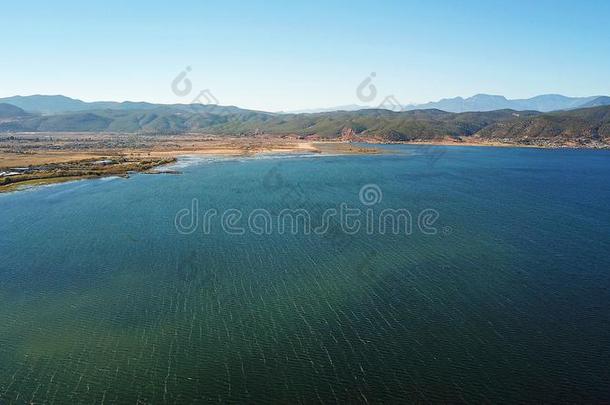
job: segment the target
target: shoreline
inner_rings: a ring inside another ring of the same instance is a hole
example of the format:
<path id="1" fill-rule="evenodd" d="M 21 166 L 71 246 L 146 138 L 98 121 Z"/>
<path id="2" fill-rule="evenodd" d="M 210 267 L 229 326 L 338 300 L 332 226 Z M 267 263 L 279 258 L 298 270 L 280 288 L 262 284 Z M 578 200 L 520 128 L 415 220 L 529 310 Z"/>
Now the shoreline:
<path id="1" fill-rule="evenodd" d="M 110 157 L 103 160 L 89 159 L 35 166 L 31 165 L 24 167 L 12 169 L 9 176 L 0 177 L 0 193 L 11 192 L 43 185 L 53 184 L 85 179 L 101 178 L 115 176 L 128 178 L 130 173 L 145 173 L 157 167 L 175 162 L 176 158 L 150 159 L 139 159 L 120 157 Z"/>
<path id="2" fill-rule="evenodd" d="M 382 150 L 372 147 L 364 147 L 342 142 L 294 142 L 266 143 L 257 144 L 234 142 L 225 143 L 208 147 L 174 148 L 167 148 L 160 150 L 141 148 L 126 150 L 118 150 L 113 154 L 105 154 L 106 150 L 90 151 L 86 154 L 81 151 L 62 151 L 56 154 L 52 151 L 41 151 L 34 153 L 19 155 L 20 159 L 11 162 L 19 165 L 0 165 L 0 173 L 11 173 L 0 178 L 0 193 L 12 192 L 39 186 L 85 179 L 92 179 L 112 176 L 129 177 L 129 173 L 160 174 L 181 174 L 174 170 L 165 171 L 162 167 L 174 164 L 183 156 L 209 156 L 246 157 L 261 154 L 317 154 L 321 155 L 378 154 Z"/>
<path id="3" fill-rule="evenodd" d="M 84 179 L 114 176 L 129 177 L 129 172 L 163 174 L 155 169 L 178 162 L 179 157 L 192 156 L 212 156 L 243 157 L 266 154 L 368 155 L 389 153 L 382 145 L 456 146 L 475 147 L 529 148 L 548 149 L 581 149 L 604 150 L 608 146 L 558 145 L 536 145 L 474 140 L 461 141 L 450 138 L 427 141 L 405 141 L 387 142 L 371 139 L 310 140 L 267 136 L 247 138 L 234 138 L 195 136 L 147 136 L 133 140 L 130 135 L 104 134 L 62 133 L 44 137 L 29 133 L 12 137 L 9 147 L 0 142 L 0 193 L 16 191 L 20 189 Z M 98 165 L 106 159 L 113 164 Z M 180 174 L 171 171 L 165 173 Z"/>
<path id="4" fill-rule="evenodd" d="M 497 147 L 520 148 L 556 149 L 573 149 L 596 150 L 603 150 L 610 149 L 610 145 L 604 144 L 595 144 L 585 145 L 573 143 L 574 144 L 534 144 L 514 143 L 482 140 L 479 138 L 459 141 L 452 138 L 444 138 L 439 140 L 419 141 L 377 141 L 363 140 L 354 142 L 371 143 L 375 143 L 381 145 L 415 145 L 438 146 L 457 146 L 480 147 Z"/>

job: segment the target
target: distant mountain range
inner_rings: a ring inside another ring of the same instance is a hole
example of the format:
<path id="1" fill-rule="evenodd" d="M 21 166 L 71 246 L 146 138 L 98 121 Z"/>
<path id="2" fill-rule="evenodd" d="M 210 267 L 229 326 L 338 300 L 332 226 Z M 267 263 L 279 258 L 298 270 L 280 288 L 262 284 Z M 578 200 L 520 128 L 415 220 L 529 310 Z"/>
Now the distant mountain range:
<path id="1" fill-rule="evenodd" d="M 531 110 L 543 112 L 572 109 L 586 107 L 588 103 L 593 103 L 599 100 L 603 103 L 604 97 L 599 96 L 585 97 L 567 97 L 562 95 L 554 94 L 541 95 L 527 99 L 514 99 L 510 100 L 502 96 L 496 95 L 478 94 L 474 96 L 466 98 L 458 97 L 417 105 L 406 106 L 407 109 L 427 109 L 434 108 L 450 112 L 485 111 L 490 111 L 502 109 L 511 109 L 519 111 L 524 110 Z M 606 104 L 596 104 L 599 105 L 609 105 L 607 101 Z"/>
<path id="2" fill-rule="evenodd" d="M 606 96 L 599 96 L 601 97 L 597 97 L 590 101 L 578 107 L 581 108 L 585 108 L 603 106 L 610 105 L 610 97 Z"/>
<path id="3" fill-rule="evenodd" d="M 518 111 L 531 110 L 543 112 L 547 112 L 597 106 L 610 105 L 610 97 L 604 96 L 578 97 L 570 97 L 554 94 L 541 95 L 526 99 L 508 99 L 503 96 L 483 94 L 479 94 L 466 98 L 459 97 L 442 99 L 436 102 L 431 102 L 420 104 L 410 104 L 391 109 L 395 111 L 401 110 L 405 111 L 421 109 L 437 109 L 449 112 L 459 113 L 462 112 L 478 112 L 491 111 L 503 109 L 510 109 Z M 348 105 L 326 108 L 292 111 L 292 113 L 312 113 L 336 111 L 354 111 L 362 109 L 371 108 L 365 106 L 352 104 Z"/>
<path id="4" fill-rule="evenodd" d="M 154 105 L 146 102 L 86 102 L 60 95 L 33 95 L 31 96 L 18 96 L 3 98 L 0 99 L 0 103 L 6 103 L 11 104 L 31 113 L 37 113 L 48 114 L 77 111 L 104 109 L 108 108 L 125 110 L 134 109 L 143 109 L 154 108 Z"/>
<path id="5" fill-rule="evenodd" d="M 5 119 L 28 116 L 29 114 L 22 109 L 13 105 L 5 103 L 0 103 L 0 119 Z"/>
<path id="6" fill-rule="evenodd" d="M 81 111 L 104 110 L 130 111 L 139 110 L 151 110 L 163 107 L 179 109 L 187 111 L 206 111 L 213 109 L 223 113 L 234 113 L 242 111 L 249 111 L 231 106 L 224 106 L 218 110 L 215 105 L 193 104 L 157 104 L 145 102 L 135 102 L 129 101 L 121 102 L 105 101 L 87 102 L 60 95 L 32 95 L 30 96 L 16 96 L 4 98 L 0 98 L 0 103 L 6 103 L 20 108 L 30 113 L 43 114 L 55 114 Z"/>
<path id="7" fill-rule="evenodd" d="M 451 138 L 461 141 L 474 137 L 508 143 L 555 146 L 568 145 L 610 146 L 610 97 L 596 97 L 576 100 L 561 96 L 543 96 L 526 101 L 541 106 L 573 106 L 584 101 L 586 107 L 564 111 L 544 112 L 531 110 L 517 111 L 510 109 L 454 113 L 431 108 L 397 112 L 381 109 L 367 109 L 355 111 L 337 111 L 304 114 L 274 113 L 241 109 L 233 106 L 198 105 L 159 105 L 147 103 L 87 103 L 61 96 L 34 96 L 10 98 L 21 106 L 7 104 L 5 99 L 0 100 L 0 132 L 89 132 L 138 133 L 147 135 L 194 133 L 215 135 L 248 136 L 263 134 L 349 140 L 380 141 L 418 141 Z M 486 97 L 475 97 L 469 105 L 476 103 L 481 108 Z M 79 108 L 79 111 L 51 113 L 66 108 Z M 499 106 L 506 99 L 494 97 Z"/>
<path id="8" fill-rule="evenodd" d="M 298 114 L 305 114 L 326 112 L 341 111 L 355 111 L 372 108 L 364 105 L 350 104 L 349 105 L 345 105 L 333 107 L 323 108 L 317 108 L 297 110 L 293 110 L 285 112 L 283 110 L 277 113 Z"/>
<path id="9" fill-rule="evenodd" d="M 457 113 L 464 112 L 479 112 L 509 109 L 520 111 L 536 111 L 545 112 L 610 105 L 610 97 L 604 96 L 578 97 L 571 97 L 555 94 L 541 95 L 527 99 L 508 99 L 503 96 L 495 95 L 480 94 L 466 98 L 459 97 L 443 99 L 439 101 L 420 104 L 414 104 L 402 106 L 403 111 L 426 109 L 438 109 L 444 111 Z M 7 103 L 20 108 L 30 113 L 51 114 L 80 111 L 101 110 L 106 109 L 127 111 L 134 110 L 150 110 L 162 107 L 167 107 L 193 111 L 193 109 L 200 111 L 209 110 L 209 106 L 197 104 L 159 104 L 144 102 L 134 102 L 128 101 L 122 102 L 104 101 L 88 102 L 59 95 L 33 95 L 31 96 L 16 96 L 4 98 L 0 98 L 0 103 Z M 280 113 L 290 114 L 313 113 L 341 111 L 354 111 L 372 108 L 366 106 L 351 104 L 336 107 L 300 110 Z M 227 107 L 222 110 L 231 113 L 242 111 L 248 111 L 235 107 Z"/>

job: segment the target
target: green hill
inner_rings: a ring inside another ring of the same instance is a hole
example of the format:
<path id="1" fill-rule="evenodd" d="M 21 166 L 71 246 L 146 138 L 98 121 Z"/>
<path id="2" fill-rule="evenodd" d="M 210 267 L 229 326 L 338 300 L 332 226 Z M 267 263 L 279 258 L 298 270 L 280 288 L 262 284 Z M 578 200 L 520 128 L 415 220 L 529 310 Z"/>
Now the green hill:
<path id="1" fill-rule="evenodd" d="M 262 133 L 279 135 L 314 136 L 327 139 L 337 138 L 376 141 L 410 141 L 439 139 L 449 137 L 462 139 L 473 136 L 482 139 L 516 143 L 537 144 L 589 143 L 593 142 L 610 143 L 610 106 L 549 113 L 545 114 L 533 111 L 523 111 L 503 110 L 484 112 L 451 113 L 435 109 L 398 112 L 376 109 L 305 114 L 279 114 L 245 110 L 234 107 L 200 106 L 193 108 L 182 106 L 138 110 L 123 110 L 109 109 L 50 115 L 37 115 L 15 116 L 0 122 L 0 132 L 100 132 L 166 134 L 194 133 L 237 136 L 249 136 Z"/>
<path id="2" fill-rule="evenodd" d="M 599 107 L 543 114 L 536 116 L 518 118 L 496 123 L 485 128 L 476 134 L 483 139 L 504 140 L 526 144 L 530 143 L 538 145 L 548 143 L 552 144 L 569 142 L 570 143 L 584 144 L 592 142 L 601 142 L 610 145 L 610 106 Z"/>

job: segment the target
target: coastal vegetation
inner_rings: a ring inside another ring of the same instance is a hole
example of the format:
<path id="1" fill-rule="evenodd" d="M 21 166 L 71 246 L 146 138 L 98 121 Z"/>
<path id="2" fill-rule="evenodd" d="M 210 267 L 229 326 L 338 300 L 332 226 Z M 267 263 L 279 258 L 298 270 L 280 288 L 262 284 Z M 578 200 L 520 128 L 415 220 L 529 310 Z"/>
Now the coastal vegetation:
<path id="1" fill-rule="evenodd" d="M 150 158 L 146 159 L 120 156 L 103 159 L 90 159 L 61 163 L 55 163 L 37 166 L 31 166 L 19 168 L 14 168 L 4 172 L 0 179 L 0 192 L 6 192 L 31 186 L 55 183 L 87 178 L 114 176 L 127 177 L 130 172 L 146 172 L 158 166 L 174 162 L 175 158 Z"/>

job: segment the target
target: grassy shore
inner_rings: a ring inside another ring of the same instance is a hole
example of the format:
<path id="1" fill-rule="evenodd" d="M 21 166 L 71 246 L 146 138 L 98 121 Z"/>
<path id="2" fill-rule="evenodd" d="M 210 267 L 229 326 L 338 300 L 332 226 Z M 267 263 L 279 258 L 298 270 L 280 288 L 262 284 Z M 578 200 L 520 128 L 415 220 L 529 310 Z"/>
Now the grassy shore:
<path id="1" fill-rule="evenodd" d="M 14 174 L 10 176 L 0 177 L 0 192 L 8 192 L 35 186 L 71 181 L 81 179 L 112 176 L 121 176 L 126 177 L 131 172 L 145 172 L 155 167 L 175 162 L 176 158 L 128 158 L 120 156 L 116 157 L 109 157 L 102 160 L 94 159 L 89 159 L 41 165 L 31 165 L 20 168 L 19 174 Z"/>
<path id="2" fill-rule="evenodd" d="M 0 193 L 3 193 L 21 190 L 33 187 L 60 183 L 90 178 L 93 178 L 94 176 L 70 176 L 66 177 L 60 177 L 26 180 L 16 183 L 12 183 L 0 186 Z"/>

